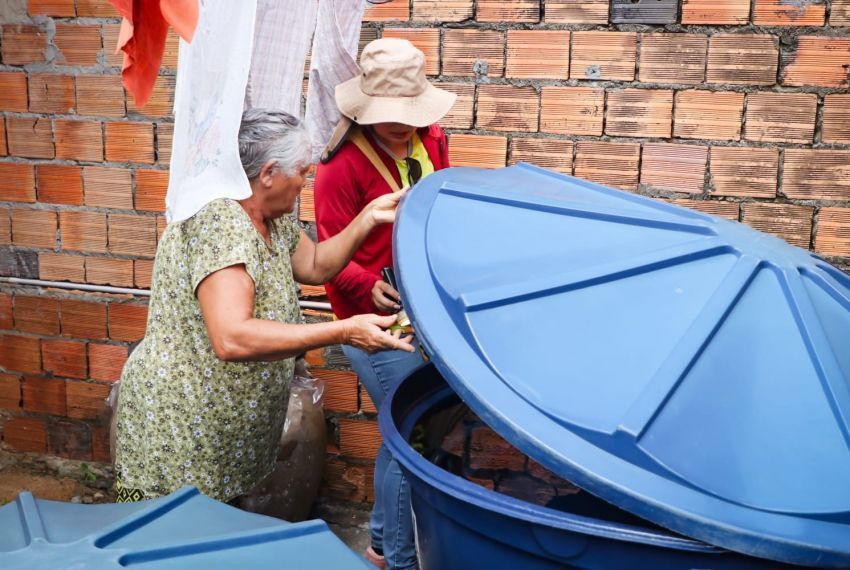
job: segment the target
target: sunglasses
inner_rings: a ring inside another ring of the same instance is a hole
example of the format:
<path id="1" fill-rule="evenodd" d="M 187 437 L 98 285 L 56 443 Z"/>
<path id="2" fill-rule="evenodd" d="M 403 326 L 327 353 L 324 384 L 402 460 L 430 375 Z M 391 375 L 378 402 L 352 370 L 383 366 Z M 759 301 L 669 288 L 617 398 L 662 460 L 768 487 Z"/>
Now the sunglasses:
<path id="1" fill-rule="evenodd" d="M 419 161 L 409 156 L 404 159 L 408 168 L 408 181 L 410 186 L 412 186 L 419 182 L 422 177 L 422 167 Z"/>

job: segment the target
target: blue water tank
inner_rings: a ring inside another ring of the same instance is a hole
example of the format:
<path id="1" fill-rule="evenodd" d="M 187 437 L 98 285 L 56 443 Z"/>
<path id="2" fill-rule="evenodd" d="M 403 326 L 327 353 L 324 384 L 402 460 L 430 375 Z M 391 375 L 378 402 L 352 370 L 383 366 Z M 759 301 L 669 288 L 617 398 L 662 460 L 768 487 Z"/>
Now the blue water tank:
<path id="1" fill-rule="evenodd" d="M 827 567 L 850 567 L 850 278 L 817 256 L 741 224 L 526 165 L 497 170 L 449 169 L 424 179 L 405 198 L 395 226 L 394 255 L 400 290 L 417 335 L 445 380 L 482 419 L 524 453 L 597 497 L 662 527 L 724 549 L 786 563 Z M 394 422 L 382 417 L 382 428 Z"/>
<path id="2" fill-rule="evenodd" d="M 194 487 L 186 487 L 166 497 L 136 503 L 84 505 L 36 499 L 28 492 L 21 493 L 16 500 L 0 509 L 0 568 L 7 570 L 96 570 L 126 567 L 157 570 L 228 569 L 246 568 L 257 569 L 325 570 L 329 568 L 368 570 L 371 566 L 351 551 L 320 520 L 292 524 L 272 518 L 245 512 L 203 496 Z"/>

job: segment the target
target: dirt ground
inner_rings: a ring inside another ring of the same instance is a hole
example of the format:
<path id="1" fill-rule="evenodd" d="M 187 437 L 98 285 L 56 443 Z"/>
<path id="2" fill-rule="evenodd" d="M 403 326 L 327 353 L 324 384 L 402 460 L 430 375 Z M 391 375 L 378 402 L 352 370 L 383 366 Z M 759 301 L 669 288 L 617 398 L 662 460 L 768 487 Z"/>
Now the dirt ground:
<path id="1" fill-rule="evenodd" d="M 34 454 L 16 453 L 0 448 L 0 504 L 5 504 L 13 500 L 21 491 L 29 491 L 38 498 L 69 502 L 94 503 L 114 501 L 111 468 L 101 464 L 91 463 L 40 456 Z"/>

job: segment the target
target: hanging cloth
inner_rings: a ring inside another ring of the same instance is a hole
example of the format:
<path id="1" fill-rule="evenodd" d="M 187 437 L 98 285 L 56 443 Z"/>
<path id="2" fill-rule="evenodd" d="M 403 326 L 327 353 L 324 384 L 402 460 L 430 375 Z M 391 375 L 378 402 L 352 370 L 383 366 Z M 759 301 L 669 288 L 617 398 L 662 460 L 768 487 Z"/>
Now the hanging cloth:
<path id="1" fill-rule="evenodd" d="M 314 161 L 318 160 L 341 116 L 335 101 L 334 92 L 337 85 L 358 75 L 360 71 L 357 62 L 357 57 L 362 17 L 365 9 L 366 0 L 321 0 L 313 43 L 308 88 L 305 119 L 312 136 L 313 146 L 312 157 Z"/>
<path id="2" fill-rule="evenodd" d="M 186 42 L 191 42 L 199 17 L 198 0 L 110 0 L 111 4 L 116 8 L 123 18 L 121 25 L 116 53 L 119 49 L 124 51 L 122 78 L 125 88 L 133 95 L 136 105 L 141 108 L 146 104 L 152 92 L 161 64 L 169 24 Z"/>
<path id="3" fill-rule="evenodd" d="M 169 183 L 166 199 L 166 217 L 169 222 L 180 221 L 191 217 L 208 203 L 220 198 L 244 199 L 251 195 L 251 189 L 241 164 L 238 146 L 238 136 L 251 61 L 257 5 L 257 0 L 204 0 L 195 34 L 192 43 L 180 42 L 174 109 L 175 119 Z"/>

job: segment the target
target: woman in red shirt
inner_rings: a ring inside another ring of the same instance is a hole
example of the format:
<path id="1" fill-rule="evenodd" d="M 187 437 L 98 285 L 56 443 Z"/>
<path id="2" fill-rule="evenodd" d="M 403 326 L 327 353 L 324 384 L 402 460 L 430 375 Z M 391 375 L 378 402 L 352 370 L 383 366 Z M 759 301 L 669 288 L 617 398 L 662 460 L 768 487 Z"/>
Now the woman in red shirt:
<path id="1" fill-rule="evenodd" d="M 431 173 L 449 166 L 446 137 L 437 123 L 452 107 L 456 95 L 430 85 L 424 74 L 424 54 L 406 40 L 380 38 L 366 46 L 361 57 L 362 74 L 336 87 L 336 102 L 344 118 L 315 174 L 315 201 L 319 241 L 337 235 L 374 198 L 414 184 Z M 409 489 L 398 465 L 382 444 L 376 460 L 375 477 L 375 504 L 370 521 L 372 544 L 365 554 L 379 568 L 407 570 L 417 568 Z M 381 269 L 392 266 L 392 226 L 386 225 L 373 231 L 356 252 L 347 266 L 325 286 L 336 318 L 346 318 L 353 315 L 376 312 L 390 314 L 400 309 L 399 293 L 381 278 Z M 344 351 L 374 403 L 379 407 L 388 392 L 424 362 L 418 351 L 412 354 L 397 350 L 371 353 L 343 345 Z"/>

